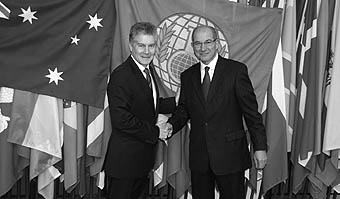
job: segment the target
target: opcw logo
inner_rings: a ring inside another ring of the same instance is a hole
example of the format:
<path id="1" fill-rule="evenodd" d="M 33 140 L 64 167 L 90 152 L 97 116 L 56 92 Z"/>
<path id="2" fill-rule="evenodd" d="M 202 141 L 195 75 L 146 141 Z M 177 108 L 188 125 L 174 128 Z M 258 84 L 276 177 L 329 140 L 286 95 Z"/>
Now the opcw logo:
<path id="1" fill-rule="evenodd" d="M 180 82 L 180 74 L 192 65 L 198 62 L 193 52 L 191 45 L 191 36 L 194 28 L 200 25 L 208 25 L 216 28 L 218 32 L 219 44 L 219 54 L 225 58 L 229 58 L 229 48 L 224 34 L 216 24 L 206 18 L 194 14 L 182 13 L 178 13 L 163 20 L 157 28 L 158 36 L 157 46 L 154 60 L 153 60 L 157 73 L 165 85 L 174 92 L 176 92 Z"/>

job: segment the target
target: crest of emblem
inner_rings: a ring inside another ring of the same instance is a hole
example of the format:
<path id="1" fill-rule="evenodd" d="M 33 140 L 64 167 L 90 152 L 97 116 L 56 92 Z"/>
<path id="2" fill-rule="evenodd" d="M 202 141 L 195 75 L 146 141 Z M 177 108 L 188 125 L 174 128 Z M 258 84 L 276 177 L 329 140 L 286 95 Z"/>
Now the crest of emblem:
<path id="1" fill-rule="evenodd" d="M 219 47 L 219 53 L 222 57 L 229 58 L 229 50 L 226 38 L 224 34 L 218 26 L 207 18 L 195 14 L 183 13 L 178 13 L 168 17 L 161 21 L 157 29 L 158 36 L 156 52 L 153 62 L 157 73 L 163 82 L 164 85 L 174 92 L 176 92 L 180 82 L 180 74 L 186 69 L 198 62 L 191 47 L 191 36 L 194 28 L 201 25 L 208 25 L 213 27 L 218 31 Z"/>

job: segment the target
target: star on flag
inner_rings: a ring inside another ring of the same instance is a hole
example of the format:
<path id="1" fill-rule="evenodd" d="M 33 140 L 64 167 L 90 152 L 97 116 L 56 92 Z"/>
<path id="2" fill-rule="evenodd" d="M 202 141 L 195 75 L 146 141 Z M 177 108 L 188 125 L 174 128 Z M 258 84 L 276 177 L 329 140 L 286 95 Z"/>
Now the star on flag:
<path id="1" fill-rule="evenodd" d="M 23 24 L 25 21 L 29 21 L 32 25 L 32 20 L 35 19 L 37 20 L 38 18 L 33 15 L 38 11 L 33 11 L 32 13 L 30 6 L 29 6 L 27 10 L 24 10 L 22 7 L 21 9 L 23 13 L 17 16 L 23 17 L 24 18 L 23 20 Z"/>
<path id="2" fill-rule="evenodd" d="M 76 35 L 73 37 L 71 37 L 71 41 L 72 39 L 71 44 L 75 44 L 78 45 L 78 41 L 80 41 L 80 39 L 76 37 L 78 36 Z"/>
<path id="3" fill-rule="evenodd" d="M 95 28 L 97 32 L 98 30 L 98 26 L 103 27 L 100 23 L 100 21 L 104 18 L 99 18 L 98 20 L 97 16 L 97 12 L 93 18 L 91 15 L 89 15 L 90 19 L 89 21 L 85 21 L 90 24 L 90 25 L 89 29 L 94 28 Z"/>
<path id="4" fill-rule="evenodd" d="M 58 85 L 58 81 L 60 80 L 63 81 L 63 78 L 59 77 L 64 73 L 62 72 L 58 72 L 58 69 L 56 68 L 55 67 L 54 71 L 53 71 L 49 69 L 48 70 L 50 74 L 46 75 L 45 77 L 49 78 L 50 79 L 49 81 L 49 85 L 52 81 L 53 82 L 57 85 Z"/>

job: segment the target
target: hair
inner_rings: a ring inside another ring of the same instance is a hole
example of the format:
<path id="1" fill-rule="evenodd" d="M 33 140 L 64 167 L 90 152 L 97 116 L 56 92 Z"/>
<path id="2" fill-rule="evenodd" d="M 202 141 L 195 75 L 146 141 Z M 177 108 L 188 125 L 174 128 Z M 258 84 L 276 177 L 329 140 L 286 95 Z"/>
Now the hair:
<path id="1" fill-rule="evenodd" d="M 141 33 L 147 35 L 152 35 L 156 37 L 157 33 L 157 31 L 156 26 L 149 22 L 139 22 L 135 24 L 130 28 L 129 38 L 129 42 L 132 42 L 137 35 Z"/>
<path id="2" fill-rule="evenodd" d="M 192 33 L 192 42 L 194 42 L 194 38 L 195 32 L 199 29 L 204 28 L 208 28 L 212 31 L 213 37 L 213 39 L 217 39 L 217 32 L 215 28 L 210 26 L 204 25 L 200 26 L 195 27 Z"/>

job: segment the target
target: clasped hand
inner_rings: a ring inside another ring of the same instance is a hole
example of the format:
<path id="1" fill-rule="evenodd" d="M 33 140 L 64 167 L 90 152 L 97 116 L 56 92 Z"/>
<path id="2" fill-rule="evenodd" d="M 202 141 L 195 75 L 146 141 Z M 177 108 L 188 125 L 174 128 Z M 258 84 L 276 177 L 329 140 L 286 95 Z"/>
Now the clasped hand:
<path id="1" fill-rule="evenodd" d="M 169 123 L 164 122 L 162 123 L 158 123 L 156 124 L 159 128 L 160 129 L 159 138 L 160 139 L 164 141 L 168 138 L 172 136 L 172 131 L 173 129 L 171 124 Z"/>

